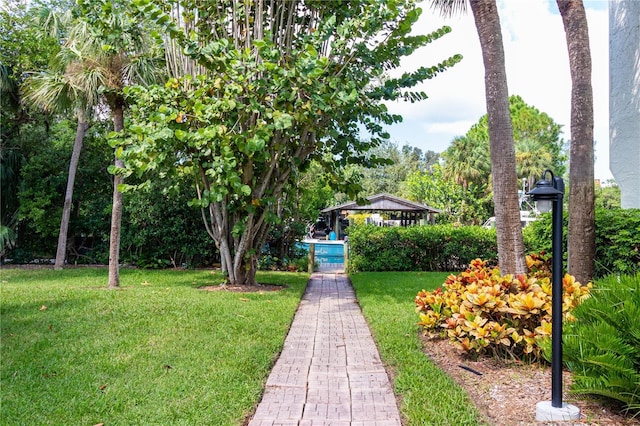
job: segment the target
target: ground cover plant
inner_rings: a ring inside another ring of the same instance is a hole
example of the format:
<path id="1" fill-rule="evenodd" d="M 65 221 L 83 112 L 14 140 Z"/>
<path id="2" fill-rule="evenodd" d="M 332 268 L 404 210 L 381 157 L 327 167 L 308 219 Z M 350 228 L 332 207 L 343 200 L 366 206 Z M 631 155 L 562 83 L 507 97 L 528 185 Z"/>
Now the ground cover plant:
<path id="1" fill-rule="evenodd" d="M 62 271 L 1 269 L 1 402 L 0 423 L 4 425 L 106 424 L 111 425 L 156 424 L 168 425 L 189 424 L 241 425 L 260 398 L 265 380 L 279 352 L 308 278 L 307 274 L 260 272 L 257 280 L 262 283 L 286 284 L 286 288 L 279 291 L 257 291 L 246 293 L 201 290 L 202 286 L 216 286 L 224 280 L 221 274 L 208 271 L 178 271 L 122 270 L 122 290 L 106 290 L 106 269 L 81 268 Z"/>
<path id="2" fill-rule="evenodd" d="M 350 273 L 350 278 L 356 290 L 358 300 L 376 341 L 382 358 L 392 372 L 394 379 L 395 393 L 401 397 L 400 409 L 408 425 L 476 425 L 482 423 L 478 412 L 464 390 L 457 386 L 453 380 L 425 356 L 420 338 L 412 300 L 418 290 L 423 287 L 433 289 L 442 284 L 448 273 L 418 272 L 394 273 L 384 272 Z"/>

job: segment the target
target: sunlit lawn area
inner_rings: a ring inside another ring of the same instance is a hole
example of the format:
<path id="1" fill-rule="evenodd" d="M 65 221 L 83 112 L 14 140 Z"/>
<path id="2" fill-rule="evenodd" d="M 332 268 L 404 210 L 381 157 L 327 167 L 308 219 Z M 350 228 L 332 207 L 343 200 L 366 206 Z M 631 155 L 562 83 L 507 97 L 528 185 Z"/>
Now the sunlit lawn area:
<path id="1" fill-rule="evenodd" d="M 259 400 L 267 375 L 280 350 L 308 278 L 308 274 L 260 273 L 259 282 L 287 285 L 284 290 L 275 292 L 245 293 L 198 290 L 200 286 L 220 284 L 221 276 L 210 271 L 171 271 L 121 270 L 122 290 L 106 290 L 107 273 L 105 269 L 82 268 L 62 271 L 5 269 L 1 271 L 1 398 L 0 425 L 86 425 L 183 424 L 240 425 Z M 412 299 L 421 288 L 432 289 L 443 283 L 446 273 L 359 273 L 350 276 L 383 358 L 394 371 L 396 392 L 402 396 L 402 410 L 411 425 L 478 425 L 476 409 L 462 390 L 422 354 Z"/>
<path id="2" fill-rule="evenodd" d="M 421 289 L 432 290 L 442 285 L 448 273 L 407 272 L 403 273 L 393 272 L 391 273 L 360 273 L 349 275 L 356 290 L 357 297 L 374 336 L 382 358 L 395 372 L 395 392 L 403 397 L 401 410 L 408 419 L 408 425 L 479 425 L 477 410 L 465 392 L 427 358 L 423 352 L 417 325 L 418 319 L 413 302 L 416 295 Z"/>
<path id="3" fill-rule="evenodd" d="M 5 425 L 182 425 L 240 425 L 259 399 L 271 366 L 279 353 L 308 278 L 306 274 L 280 273 L 258 274 L 261 283 L 287 284 L 283 291 L 258 293 L 206 292 L 197 287 L 221 283 L 221 276 L 208 271 L 169 271 L 121 270 L 122 290 L 106 290 L 107 269 L 84 269 L 61 270 L 1 270 L 1 378 L 0 424 Z"/>

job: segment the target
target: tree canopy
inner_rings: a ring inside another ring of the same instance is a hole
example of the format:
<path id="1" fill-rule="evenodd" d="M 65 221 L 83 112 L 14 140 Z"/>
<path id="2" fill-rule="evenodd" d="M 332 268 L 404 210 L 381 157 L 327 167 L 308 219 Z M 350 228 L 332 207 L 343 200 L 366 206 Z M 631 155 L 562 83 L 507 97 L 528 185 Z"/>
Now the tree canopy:
<path id="1" fill-rule="evenodd" d="M 412 90 L 415 85 L 438 74 L 459 61 L 461 56 L 453 56 L 431 67 L 423 67 L 390 79 L 386 72 L 399 66 L 402 57 L 446 34 L 450 29 L 445 27 L 427 35 L 411 35 L 411 28 L 421 14 L 414 1 L 408 0 L 381 3 L 328 1 L 257 1 L 241 4 L 234 1 L 180 3 L 184 9 L 167 14 L 150 0 L 138 0 L 134 3 L 145 18 L 162 25 L 185 56 L 172 52 L 181 64 L 195 64 L 178 69 L 186 75 L 177 75 L 162 86 L 136 87 L 127 91 L 132 106 L 133 120 L 126 138 L 113 140 L 121 146 L 119 152 L 133 170 L 141 173 L 149 169 L 163 169 L 168 174 L 191 175 L 195 184 L 193 205 L 202 209 L 207 230 L 221 252 L 223 270 L 233 283 L 254 283 L 257 259 L 270 226 L 278 222 L 277 205 L 285 187 L 314 159 L 328 169 L 352 163 L 375 164 L 377 159 L 364 154 L 389 137 L 382 126 L 402 120 L 400 116 L 389 114 L 382 101 L 401 99 L 414 101 L 426 98 L 424 93 Z M 361 187 L 354 182 L 336 180 L 332 183 L 347 194 L 356 194 Z M 363 129 L 371 136 L 366 141 L 360 138 Z"/>
<path id="2" fill-rule="evenodd" d="M 549 168 L 561 175 L 566 171 L 566 156 L 563 151 L 564 141 L 560 138 L 561 126 L 545 113 L 525 103 L 521 96 L 513 95 L 509 98 L 515 148 L 517 178 L 525 180 L 527 189 L 531 188 L 544 170 Z M 443 154 L 444 162 L 444 176 L 453 179 L 459 184 L 464 186 L 472 183 L 489 188 L 491 170 L 489 156 L 490 152 L 487 114 L 485 114 L 469 129 L 465 135 L 455 138 L 447 150 Z"/>

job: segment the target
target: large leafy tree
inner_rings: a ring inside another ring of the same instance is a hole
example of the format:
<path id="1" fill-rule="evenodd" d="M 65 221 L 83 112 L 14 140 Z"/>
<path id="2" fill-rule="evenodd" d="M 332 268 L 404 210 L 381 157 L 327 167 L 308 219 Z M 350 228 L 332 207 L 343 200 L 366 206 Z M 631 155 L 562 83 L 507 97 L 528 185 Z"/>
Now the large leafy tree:
<path id="1" fill-rule="evenodd" d="M 561 126 L 556 123 L 546 113 L 538 111 L 535 107 L 526 104 L 520 96 L 514 95 L 509 98 L 515 148 L 516 172 L 519 181 L 523 183 L 523 190 L 529 190 L 545 169 L 551 168 L 561 175 L 565 169 L 564 163 L 565 157 L 562 151 L 563 141 L 560 137 Z M 444 162 L 443 166 L 444 174 L 447 179 L 452 179 L 464 187 L 474 183 L 475 189 L 486 188 L 485 195 L 491 195 L 491 184 L 492 180 L 490 164 L 490 150 L 488 118 L 485 113 L 469 130 L 464 136 L 456 137 L 443 155 Z"/>
<path id="2" fill-rule="evenodd" d="M 443 168 L 440 164 L 436 164 L 424 171 L 413 171 L 402 184 L 403 190 L 402 195 L 407 198 L 436 208 L 443 211 L 435 217 L 439 223 L 453 223 L 473 225 L 479 225 L 491 215 L 491 199 L 486 193 L 486 186 L 479 186 L 472 182 L 464 186 L 449 178 L 445 178 Z"/>
<path id="3" fill-rule="evenodd" d="M 400 117 L 388 114 L 382 101 L 403 98 L 410 100 L 425 99 L 424 93 L 409 91 L 419 82 L 432 77 L 458 61 L 460 57 L 452 57 L 433 67 L 423 67 L 396 78 L 385 77 L 385 72 L 398 67 L 401 58 L 448 32 L 446 27 L 427 36 L 411 36 L 411 29 L 421 12 L 411 0 L 377 2 L 355 1 L 351 2 L 306 0 L 182 2 L 181 14 L 166 15 L 160 7 L 147 0 L 136 0 L 143 16 L 166 26 L 166 30 L 186 57 L 168 62 L 181 64 L 177 73 L 188 69 L 192 74 L 172 79 L 164 86 L 129 90 L 130 99 L 138 101 L 133 110 L 136 122 L 125 142 L 123 157 L 135 169 L 164 168 L 169 173 L 185 173 L 193 176 L 197 195 L 191 204 L 202 209 L 205 225 L 221 253 L 222 267 L 232 284 L 254 284 L 258 256 L 271 225 L 278 222 L 277 207 L 284 190 L 314 158 L 326 169 L 339 168 L 350 162 L 376 162 L 363 153 L 387 138 L 382 125 L 400 121 Z M 335 180 L 333 184 L 346 193 L 354 194 L 361 188 L 352 182 Z M 363 128 L 371 137 L 365 141 L 358 137 Z"/>
<path id="4" fill-rule="evenodd" d="M 557 175 L 563 175 L 566 169 L 565 165 L 566 157 L 563 152 L 564 141 L 560 136 L 562 128 L 547 114 L 528 104 L 519 95 L 511 95 L 509 99 L 509 106 L 512 124 L 516 155 L 516 162 L 518 178 L 534 179 L 540 177 L 542 171 L 547 168 L 553 169 Z M 489 135 L 488 118 L 486 114 L 479 119 L 465 135 L 477 144 L 482 145 L 482 150 L 489 151 Z M 535 151 L 541 155 L 546 162 L 544 167 L 535 174 L 536 170 L 531 165 L 532 159 L 526 156 L 526 153 Z M 526 165 L 519 164 L 522 162 L 530 163 Z M 518 156 L 519 152 L 525 155 Z M 535 176 L 530 174 L 534 172 Z"/>
<path id="5" fill-rule="evenodd" d="M 424 171 L 437 162 L 439 155 L 432 151 L 428 151 L 424 154 L 421 149 L 405 145 L 400 148 L 394 143 L 390 141 L 386 141 L 385 143 L 371 150 L 370 154 L 382 159 L 388 160 L 385 164 L 381 164 L 370 168 L 361 167 L 363 192 L 364 196 L 368 196 L 380 193 L 386 193 L 400 195 L 402 182 L 406 180 L 409 174 L 419 170 Z"/>
<path id="6" fill-rule="evenodd" d="M 593 105 L 593 94 L 591 82 L 591 59 L 587 20 L 582 0 L 556 0 L 564 24 L 568 48 L 570 71 L 572 81 L 571 104 L 571 128 L 569 210 L 568 270 L 578 281 L 585 283 L 590 281 L 594 276 L 596 247 L 595 240 L 595 205 L 594 172 Z"/>

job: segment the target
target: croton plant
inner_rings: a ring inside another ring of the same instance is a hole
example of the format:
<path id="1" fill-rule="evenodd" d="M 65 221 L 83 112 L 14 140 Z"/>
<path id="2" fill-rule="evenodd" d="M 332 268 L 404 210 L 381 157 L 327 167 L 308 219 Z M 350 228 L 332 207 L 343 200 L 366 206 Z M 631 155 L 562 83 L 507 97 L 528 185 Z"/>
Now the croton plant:
<path id="1" fill-rule="evenodd" d="M 552 291 L 550 266 L 550 259 L 542 253 L 527 256 L 528 274 L 501 276 L 498 267 L 488 266 L 488 262 L 478 259 L 472 261 L 468 269 L 457 275 L 448 276 L 442 287 L 431 292 L 423 290 L 418 293 L 415 300 L 416 306 L 425 335 L 432 338 L 447 338 L 465 352 L 474 357 L 483 354 L 489 354 L 533 361 L 541 359 L 542 353 L 538 342 L 551 336 Z M 589 295 L 592 284 L 582 285 L 567 273 L 563 278 L 563 320 L 572 321 L 571 310 Z"/>

